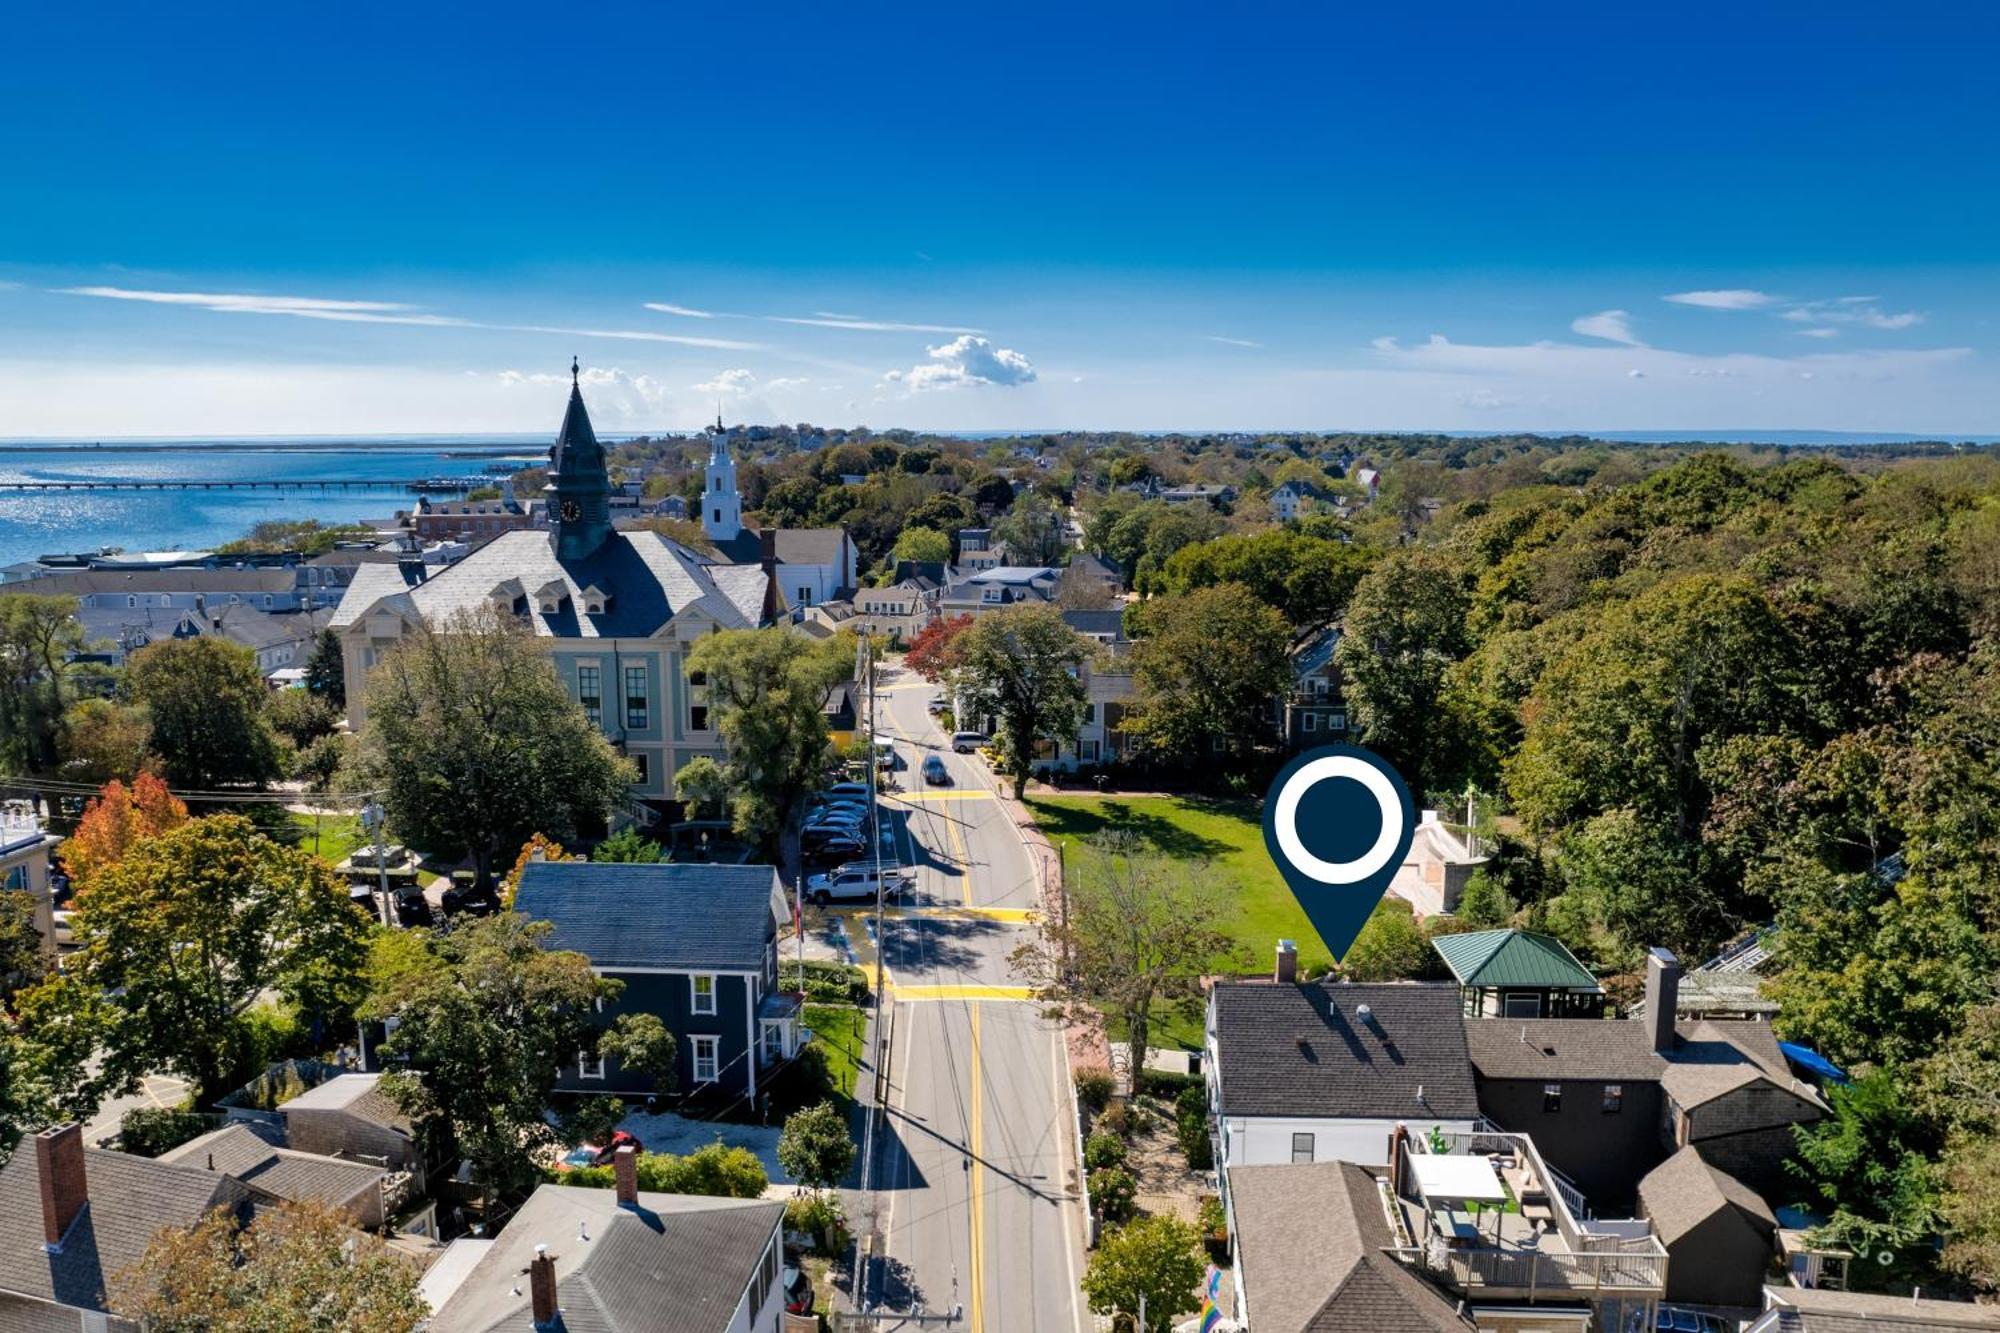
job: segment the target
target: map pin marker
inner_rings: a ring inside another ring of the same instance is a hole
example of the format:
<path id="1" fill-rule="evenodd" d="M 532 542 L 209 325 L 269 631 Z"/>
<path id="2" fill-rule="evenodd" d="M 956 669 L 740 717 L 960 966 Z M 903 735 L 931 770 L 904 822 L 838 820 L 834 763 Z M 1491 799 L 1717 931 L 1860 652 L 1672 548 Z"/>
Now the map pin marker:
<path id="1" fill-rule="evenodd" d="M 1280 771 L 1268 791 L 1263 810 L 1263 829 L 1268 852 L 1322 941 L 1339 960 L 1346 955 L 1409 852 L 1415 829 L 1413 802 L 1403 778 L 1379 756 L 1355 745 L 1320 746 L 1295 758 Z"/>

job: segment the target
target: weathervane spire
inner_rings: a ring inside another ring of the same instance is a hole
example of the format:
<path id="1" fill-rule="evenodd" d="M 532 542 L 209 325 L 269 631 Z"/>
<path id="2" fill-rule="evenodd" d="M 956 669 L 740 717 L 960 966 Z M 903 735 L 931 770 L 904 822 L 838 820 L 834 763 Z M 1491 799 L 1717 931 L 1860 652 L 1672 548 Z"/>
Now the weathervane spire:
<path id="1" fill-rule="evenodd" d="M 580 363 L 577 357 L 573 354 L 572 363 L 572 369 L 573 387 L 577 387 L 579 381 L 580 369 Z"/>

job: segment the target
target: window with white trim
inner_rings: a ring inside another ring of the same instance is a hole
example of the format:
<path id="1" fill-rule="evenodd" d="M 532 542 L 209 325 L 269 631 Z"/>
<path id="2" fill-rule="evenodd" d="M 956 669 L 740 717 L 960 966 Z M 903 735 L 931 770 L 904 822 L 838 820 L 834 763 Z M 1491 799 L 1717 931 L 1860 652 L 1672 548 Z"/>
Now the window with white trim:
<path id="1" fill-rule="evenodd" d="M 693 1081 L 698 1084 L 715 1082 L 719 1075 L 719 1038 L 712 1035 L 696 1035 L 691 1038 L 693 1057 Z"/>
<path id="2" fill-rule="evenodd" d="M 578 1077 L 585 1079 L 602 1080 L 605 1076 L 604 1062 L 601 1055 L 586 1050 L 578 1052 Z"/>
<path id="3" fill-rule="evenodd" d="M 578 700 L 592 725 L 598 725 L 601 720 L 602 694 L 601 669 L 593 665 L 578 665 L 577 670 L 577 682 Z"/>
<path id="4" fill-rule="evenodd" d="M 691 978 L 691 1012 L 700 1015 L 712 1015 L 717 1012 L 716 999 L 716 977 L 712 974 L 694 974 Z"/>

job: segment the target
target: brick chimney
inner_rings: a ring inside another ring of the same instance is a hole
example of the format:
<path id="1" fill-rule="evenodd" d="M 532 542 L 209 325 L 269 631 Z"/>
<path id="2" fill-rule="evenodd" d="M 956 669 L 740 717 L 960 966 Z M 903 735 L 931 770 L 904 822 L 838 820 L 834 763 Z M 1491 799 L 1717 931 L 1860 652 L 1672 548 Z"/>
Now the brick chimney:
<path id="1" fill-rule="evenodd" d="M 1675 1024 L 1677 1015 L 1678 983 L 1684 971 L 1674 954 L 1664 947 L 1654 947 L 1648 951 L 1645 972 L 1645 1019 L 1650 1025 L 1653 1050 L 1661 1054 L 1670 1053 L 1674 1048 L 1676 1037 Z"/>
<path id="2" fill-rule="evenodd" d="M 631 1144 L 624 1144 L 615 1149 L 613 1161 L 616 1195 L 619 1205 L 626 1208 L 636 1208 L 638 1189 L 636 1162 L 637 1151 Z"/>
<path id="3" fill-rule="evenodd" d="M 59 1250 L 74 1221 L 88 1203 L 86 1165 L 80 1124 L 71 1122 L 36 1135 L 35 1147 L 44 1229 L 45 1247 L 51 1251 Z"/>
<path id="4" fill-rule="evenodd" d="M 554 1258 L 549 1255 L 545 1244 L 537 1244 L 530 1266 L 530 1286 L 532 1317 L 537 1330 L 553 1327 L 557 1317 L 557 1288 Z"/>
<path id="5" fill-rule="evenodd" d="M 1294 941 L 1289 939 L 1278 939 L 1276 946 L 1274 978 L 1278 984 L 1294 984 L 1297 980 L 1298 963 L 1296 945 Z"/>

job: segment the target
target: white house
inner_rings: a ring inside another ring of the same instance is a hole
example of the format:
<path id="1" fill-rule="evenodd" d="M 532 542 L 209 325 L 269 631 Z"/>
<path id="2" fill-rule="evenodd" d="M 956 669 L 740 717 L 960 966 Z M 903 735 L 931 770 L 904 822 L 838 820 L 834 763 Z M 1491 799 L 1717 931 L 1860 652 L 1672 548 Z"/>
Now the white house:
<path id="1" fill-rule="evenodd" d="M 1225 1171 L 1238 1165 L 1338 1161 L 1380 1166 L 1390 1159 L 1390 1133 L 1399 1122 L 1419 1134 L 1435 1126 L 1447 1132 L 1471 1132 L 1481 1120 L 1472 1063 L 1468 1054 L 1459 993 L 1455 985 L 1296 983 L 1296 951 L 1281 941 L 1275 980 L 1217 982 L 1210 992 L 1206 1028 L 1206 1074 L 1215 1121 L 1218 1165 Z"/>

